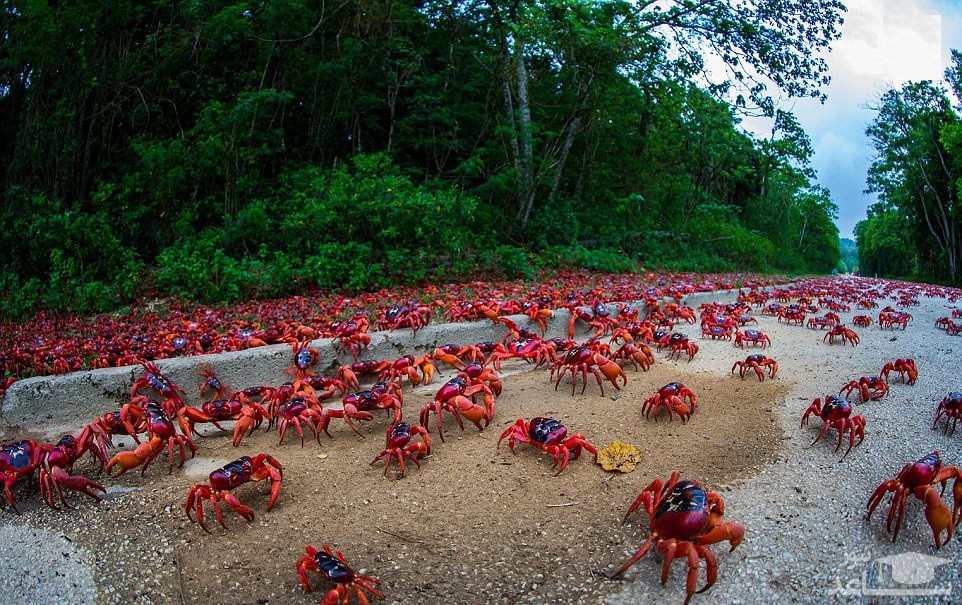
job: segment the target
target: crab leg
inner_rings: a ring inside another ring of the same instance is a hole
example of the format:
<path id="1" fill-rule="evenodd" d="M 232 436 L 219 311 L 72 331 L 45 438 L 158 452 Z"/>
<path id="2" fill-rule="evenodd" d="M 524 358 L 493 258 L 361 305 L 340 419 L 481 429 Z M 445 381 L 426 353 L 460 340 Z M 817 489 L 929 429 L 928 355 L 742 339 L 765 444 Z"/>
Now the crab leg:
<path id="1" fill-rule="evenodd" d="M 641 546 L 618 570 L 606 576 L 612 579 L 616 579 L 620 577 L 631 567 L 638 561 L 643 558 L 645 554 L 649 551 L 657 536 L 652 535 Z"/>

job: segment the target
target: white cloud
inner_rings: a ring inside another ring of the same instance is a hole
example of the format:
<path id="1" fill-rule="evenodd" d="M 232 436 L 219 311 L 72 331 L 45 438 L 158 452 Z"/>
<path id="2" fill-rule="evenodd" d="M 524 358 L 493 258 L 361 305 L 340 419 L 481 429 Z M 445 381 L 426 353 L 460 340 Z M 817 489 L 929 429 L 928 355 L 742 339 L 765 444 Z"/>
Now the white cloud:
<path id="1" fill-rule="evenodd" d="M 885 82 L 895 86 L 899 86 L 910 80 L 942 80 L 945 65 L 942 64 L 941 23 L 941 15 L 922 15 L 886 14 L 883 18 L 881 43 L 882 67 L 882 76 Z"/>
<path id="2" fill-rule="evenodd" d="M 842 237 L 851 237 L 854 225 L 865 218 L 867 207 L 876 201 L 874 196 L 865 194 L 867 170 L 875 154 L 864 132 L 876 114 L 868 108 L 889 88 L 900 87 L 908 81 L 939 80 L 950 61 L 950 49 L 962 49 L 962 3 L 957 0 L 843 0 L 848 9 L 841 29 L 842 37 L 833 44 L 831 53 L 825 55 L 832 81 L 827 89 L 828 99 L 825 105 L 811 99 L 797 99 L 785 104 L 784 109 L 793 111 L 812 141 L 814 152 L 812 164 L 818 175 L 818 182 L 829 189 L 839 207 L 838 225 Z M 771 120 L 749 119 L 742 123 L 746 129 L 761 137 L 770 136 Z"/>
<path id="3" fill-rule="evenodd" d="M 865 218 L 865 209 L 875 201 L 874 197 L 863 193 L 869 164 L 874 153 L 863 131 L 876 114 L 866 108 L 890 87 L 899 87 L 907 81 L 937 80 L 942 78 L 952 48 L 962 49 L 962 4 L 956 0 L 844 0 L 847 10 L 841 36 L 827 56 L 832 83 L 827 90 L 829 100 L 823 105 L 802 99 L 794 105 L 795 113 L 812 140 L 815 152 L 812 164 L 817 171 L 819 183 L 829 188 L 839 208 L 839 226 L 842 237 L 849 237 L 856 222 Z"/>

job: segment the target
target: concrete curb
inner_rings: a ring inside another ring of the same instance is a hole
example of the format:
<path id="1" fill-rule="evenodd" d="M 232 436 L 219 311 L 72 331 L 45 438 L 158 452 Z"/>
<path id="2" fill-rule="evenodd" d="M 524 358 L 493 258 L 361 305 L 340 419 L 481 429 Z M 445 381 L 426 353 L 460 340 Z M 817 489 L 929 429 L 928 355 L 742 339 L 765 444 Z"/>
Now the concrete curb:
<path id="1" fill-rule="evenodd" d="M 54 439 L 67 432 L 75 434 L 88 422 L 128 402 L 131 386 L 144 372 L 141 366 L 122 367 L 78 372 L 56 376 L 41 376 L 18 381 L 11 386 L 0 408 L 0 440 L 5 441 L 21 438 L 24 433 Z M 292 364 L 292 348 L 288 345 L 273 345 L 234 352 L 159 360 L 156 365 L 171 381 L 186 391 L 185 401 L 189 406 L 201 403 L 198 391 L 202 381 L 197 374 L 202 364 L 209 364 L 215 368 L 220 379 L 236 389 L 259 385 L 277 385 L 290 379 L 285 372 Z M 501 340 L 508 331 L 504 325 L 483 321 L 429 324 L 414 334 L 409 330 L 370 333 L 372 343 L 361 354 L 362 359 L 394 359 L 405 354 L 425 354 L 444 344 L 453 343 L 465 344 Z M 354 361 L 348 353 L 338 354 L 331 338 L 312 341 L 311 347 L 319 352 L 318 371 L 332 374 L 338 366 Z M 682 303 L 695 308 L 706 301 L 734 302 L 740 290 L 721 290 L 685 296 Z M 567 337 L 567 328 L 571 315 L 566 309 L 558 309 L 550 319 L 544 338 Z M 537 327 L 524 314 L 508 317 L 520 326 L 537 331 Z M 628 305 L 644 311 L 645 303 L 639 302 Z M 576 339 L 585 339 L 581 325 Z"/>

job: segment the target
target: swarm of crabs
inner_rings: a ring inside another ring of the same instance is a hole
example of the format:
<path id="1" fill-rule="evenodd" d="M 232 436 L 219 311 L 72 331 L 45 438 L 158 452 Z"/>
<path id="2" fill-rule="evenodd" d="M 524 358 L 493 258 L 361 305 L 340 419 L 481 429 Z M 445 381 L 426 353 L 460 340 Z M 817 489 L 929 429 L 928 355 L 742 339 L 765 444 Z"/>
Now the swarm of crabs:
<path id="1" fill-rule="evenodd" d="M 610 283 L 574 294 L 545 286 L 510 299 L 495 291 L 469 298 L 432 289 L 389 302 L 372 295 L 327 300 L 292 319 L 264 323 L 208 310 L 201 315 L 180 311 L 156 333 L 120 327 L 105 320 L 98 335 L 81 345 L 37 337 L 31 346 L 18 345 L 0 355 L 8 388 L 16 377 L 30 373 L 58 373 L 90 367 L 137 364 L 142 369 L 125 402 L 53 444 L 24 440 L 0 447 L 0 476 L 9 508 L 18 513 L 14 488 L 37 475 L 42 500 L 53 509 L 70 505 L 65 488 L 99 500 L 107 491 L 102 483 L 73 472 L 74 464 L 88 454 L 112 479 L 138 467 L 142 475 L 166 451 L 169 474 L 197 451 L 197 425 L 233 423 L 231 445 L 237 448 L 255 429 L 276 430 L 278 446 L 293 432 L 302 448 L 307 435 L 319 444 L 336 420 L 361 437 L 358 425 L 385 416 L 384 448 L 371 453 L 370 467 L 382 463 L 385 476 L 396 465 L 398 478 L 417 468 L 443 444 L 446 418 L 463 430 L 466 419 L 481 432 L 492 423 L 504 385 L 499 372 L 506 361 L 544 370 L 555 389 L 570 381 L 572 393 L 621 387 L 657 362 L 655 352 L 666 352 L 665 359 L 692 363 L 703 346 L 737 348 L 775 349 L 770 337 L 757 328 L 757 313 L 824 334 L 821 343 L 859 345 L 860 337 L 843 323 L 838 313 L 873 309 L 895 290 L 881 288 L 825 294 L 826 289 L 803 285 L 766 291 L 758 282 L 731 304 L 705 303 L 696 310 L 681 304 L 683 297 L 708 285 L 643 289 L 627 284 Z M 746 537 L 746 527 L 723 519 L 726 509 L 720 495 L 675 471 L 668 480 L 654 479 L 629 506 L 624 522 L 640 507 L 649 515 L 648 538 L 617 570 L 603 575 L 619 579 L 652 548 L 664 556 L 661 582 L 666 583 L 675 558 L 688 561 L 685 602 L 714 585 L 720 568 L 710 545 L 727 540 L 733 551 Z M 897 538 L 910 494 L 922 502 L 938 548 L 950 540 L 962 517 L 962 472 L 934 451 L 908 463 L 867 498 L 869 516 L 891 492 L 887 527 Z M 915 385 L 921 374 L 912 358 L 897 358 L 884 364 L 876 373 L 850 379 L 838 391 L 815 398 L 800 420 L 803 428 L 814 415 L 823 422 L 810 447 L 837 430 L 837 452 L 848 439 L 843 458 L 864 441 L 869 422 L 854 406 L 866 409 L 889 393 L 893 373 L 905 387 Z M 262 482 L 269 491 L 268 513 L 282 500 L 283 456 L 274 451 L 240 456 L 186 492 L 184 515 L 207 532 L 208 509 L 226 530 L 225 505 L 249 523 L 256 514 L 239 496 L 244 485 Z M 291 364 L 282 383 L 246 386 L 237 390 L 220 380 L 212 363 L 197 364 L 199 406 L 187 405 L 185 388 L 170 381 L 155 360 L 283 343 L 290 347 Z M 365 358 L 375 330 L 421 330 L 438 314 L 449 321 L 489 321 L 504 333 L 500 341 L 444 344 L 420 355 L 406 354 L 393 360 Z M 379 579 L 354 571 L 345 555 L 324 543 L 319 551 L 311 545 L 293 566 L 305 591 L 312 591 L 308 572 L 318 572 L 328 585 L 323 604 L 385 598 Z M 589 437 L 548 415 L 519 419 L 499 436 L 514 454 L 516 444 L 526 444 L 552 457 L 556 477 L 585 452 L 598 454 Z M 683 423 L 693 422 L 699 396 L 677 380 L 659 388 L 628 417 L 631 422 L 678 416 Z M 420 409 L 415 425 L 405 404 L 405 387 L 430 386 L 441 367 L 453 374 Z M 731 373 L 774 379 L 779 368 L 776 358 L 754 353 L 734 360 Z M 951 390 L 935 409 L 933 429 L 942 421 L 948 435 L 962 416 L 962 394 Z M 319 367 L 318 339 L 352 359 L 326 376 Z M 913 316 L 886 306 L 877 317 L 880 330 L 906 329 Z M 565 337 L 544 338 L 556 309 L 569 311 Z M 115 451 L 115 436 L 129 436 L 136 445 L 130 450 Z M 675 328 L 700 322 L 700 333 L 694 338 Z M 856 327 L 870 327 L 875 320 L 859 314 L 851 320 Z M 951 507 L 941 495 L 952 480 Z M 705 581 L 699 590 L 700 560 L 705 560 Z M 912 305 L 911 293 L 897 300 L 901 307 Z M 951 319 L 938 325 L 951 333 Z"/>

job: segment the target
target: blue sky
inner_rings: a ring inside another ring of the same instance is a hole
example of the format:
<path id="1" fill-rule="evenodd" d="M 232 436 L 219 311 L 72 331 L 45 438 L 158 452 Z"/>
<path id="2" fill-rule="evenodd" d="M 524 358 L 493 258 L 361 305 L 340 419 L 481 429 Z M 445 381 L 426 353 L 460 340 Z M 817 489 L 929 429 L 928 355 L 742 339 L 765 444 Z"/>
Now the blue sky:
<path id="1" fill-rule="evenodd" d="M 808 100 L 798 100 L 784 108 L 793 110 L 812 141 L 814 151 L 813 166 L 818 174 L 818 182 L 829 189 L 839 208 L 838 224 L 841 237 L 853 237 L 852 231 L 856 223 L 865 218 L 865 210 L 876 199 L 864 193 L 867 170 L 874 156 L 864 129 L 876 115 L 869 107 L 887 88 L 898 88 L 907 81 L 940 80 L 952 48 L 962 49 L 962 2 L 955 0 L 843 0 L 848 9 L 840 38 L 827 57 L 833 82 L 827 89 L 828 101 L 824 104 Z"/>

